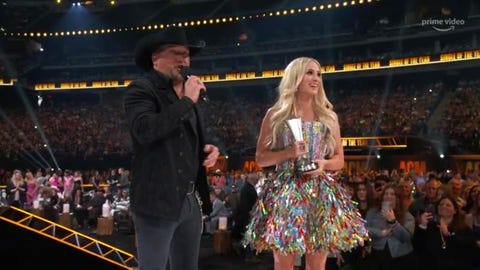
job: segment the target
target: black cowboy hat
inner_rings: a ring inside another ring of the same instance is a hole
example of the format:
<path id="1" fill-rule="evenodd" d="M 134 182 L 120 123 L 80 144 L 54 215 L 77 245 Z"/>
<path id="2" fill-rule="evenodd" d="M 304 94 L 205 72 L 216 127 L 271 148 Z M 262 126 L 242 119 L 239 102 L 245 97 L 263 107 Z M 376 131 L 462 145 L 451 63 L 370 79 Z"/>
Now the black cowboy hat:
<path id="1" fill-rule="evenodd" d="M 152 53 L 156 51 L 160 46 L 168 44 L 181 45 L 188 47 L 190 52 L 190 56 L 192 56 L 199 52 L 205 45 L 205 41 L 200 41 L 195 43 L 191 43 L 188 41 L 186 32 L 184 28 L 176 27 L 169 27 L 161 31 L 147 35 L 140 39 L 136 46 L 134 54 L 135 60 L 136 65 L 142 69 L 146 71 L 152 69 L 153 65 L 151 57 L 152 57 Z"/>

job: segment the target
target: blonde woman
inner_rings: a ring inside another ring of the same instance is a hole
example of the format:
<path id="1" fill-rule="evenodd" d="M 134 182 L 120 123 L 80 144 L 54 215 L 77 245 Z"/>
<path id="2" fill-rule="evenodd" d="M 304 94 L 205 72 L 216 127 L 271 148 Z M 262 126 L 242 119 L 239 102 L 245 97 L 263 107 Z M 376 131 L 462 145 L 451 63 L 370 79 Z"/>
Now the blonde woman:
<path id="1" fill-rule="evenodd" d="M 37 195 L 37 180 L 34 176 L 32 172 L 28 171 L 25 173 L 26 191 L 26 204 L 29 208 L 30 207 L 33 205 L 33 201 L 36 199 Z"/>
<path id="2" fill-rule="evenodd" d="M 328 253 L 351 249 L 357 246 L 367 235 L 363 220 L 351 202 L 347 193 L 327 172 L 335 172 L 341 170 L 344 164 L 343 148 L 340 137 L 340 129 L 337 117 L 332 105 L 327 98 L 323 87 L 320 64 L 317 60 L 305 57 L 294 59 L 287 67 L 279 86 L 279 99 L 267 112 L 262 123 L 256 151 L 256 162 L 262 167 L 277 166 L 272 180 L 266 181 L 253 210 L 253 216 L 247 228 L 244 243 L 251 244 L 257 251 L 272 250 L 274 255 L 274 270 L 293 270 L 296 257 L 305 255 L 306 270 L 324 269 Z M 291 131 L 287 125 L 287 119 L 300 118 L 304 141 L 295 141 Z M 295 169 L 295 162 L 300 156 L 316 164 L 316 169 L 306 172 L 300 172 Z"/>
<path id="3" fill-rule="evenodd" d="M 24 179 L 21 170 L 14 170 L 14 171 L 11 178 L 7 181 L 6 187 L 7 199 L 9 205 L 21 208 L 23 208 L 26 201 L 26 189 L 27 189 L 25 180 Z"/>

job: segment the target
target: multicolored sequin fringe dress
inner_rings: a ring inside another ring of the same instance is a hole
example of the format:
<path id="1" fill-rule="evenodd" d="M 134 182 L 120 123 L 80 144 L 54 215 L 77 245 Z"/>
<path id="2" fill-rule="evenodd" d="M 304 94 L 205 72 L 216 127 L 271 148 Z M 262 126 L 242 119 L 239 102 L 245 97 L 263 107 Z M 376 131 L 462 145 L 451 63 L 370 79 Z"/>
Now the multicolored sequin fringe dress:
<path id="1" fill-rule="evenodd" d="M 252 218 L 245 233 L 244 244 L 249 244 L 258 252 L 265 250 L 273 250 L 280 251 L 286 254 L 304 254 L 324 250 L 332 253 L 349 250 L 369 239 L 364 221 L 344 188 L 331 177 L 327 175 L 323 176 L 295 175 L 293 160 L 277 166 L 277 172 L 274 178 L 265 182 L 260 192 L 258 201 L 252 210 Z M 323 159 L 324 141 L 327 129 L 321 122 L 303 122 L 302 126 L 304 138 L 308 146 L 311 159 Z M 292 134 L 286 127 L 283 138 L 283 142 L 285 146 L 293 144 Z"/>

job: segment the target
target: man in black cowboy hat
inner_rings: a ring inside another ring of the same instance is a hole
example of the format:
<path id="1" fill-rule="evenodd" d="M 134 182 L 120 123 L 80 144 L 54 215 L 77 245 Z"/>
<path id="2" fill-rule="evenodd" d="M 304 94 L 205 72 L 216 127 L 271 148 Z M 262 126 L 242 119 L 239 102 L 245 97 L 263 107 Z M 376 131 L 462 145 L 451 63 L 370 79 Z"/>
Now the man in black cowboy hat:
<path id="1" fill-rule="evenodd" d="M 203 121 L 203 116 L 197 108 L 200 92 L 206 89 L 199 77 L 192 75 L 185 79 L 180 71 L 190 65 L 190 57 L 201 49 L 204 44 L 193 44 L 188 41 L 184 29 L 174 27 L 142 38 L 138 43 L 135 50 L 135 63 L 146 72 L 142 78 L 135 80 L 128 86 L 124 100 L 125 111 L 133 143 L 134 153 L 130 191 L 131 207 L 135 224 L 139 265 L 141 270 L 158 269 L 165 269 L 168 261 L 171 270 L 194 270 L 198 268 L 198 258 L 202 227 L 202 214 L 208 214 L 211 210 L 206 172 L 207 168 L 215 164 L 219 154 L 218 148 L 208 142 Z"/>

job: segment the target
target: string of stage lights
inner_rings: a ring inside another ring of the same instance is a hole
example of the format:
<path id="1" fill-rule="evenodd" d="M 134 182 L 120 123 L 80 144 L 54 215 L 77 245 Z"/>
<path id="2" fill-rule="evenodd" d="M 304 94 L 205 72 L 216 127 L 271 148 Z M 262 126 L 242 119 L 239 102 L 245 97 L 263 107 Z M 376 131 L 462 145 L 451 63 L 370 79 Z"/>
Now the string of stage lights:
<path id="1" fill-rule="evenodd" d="M 172 27 L 192 27 L 204 25 L 209 25 L 223 23 L 230 23 L 248 20 L 260 19 L 262 18 L 280 16 L 285 16 L 313 12 L 319 12 L 336 8 L 342 8 L 346 7 L 373 3 L 383 1 L 381 0 L 351 0 L 347 1 L 331 2 L 300 8 L 293 8 L 259 13 L 248 15 L 229 17 L 221 17 L 206 19 L 200 19 L 185 21 L 180 21 L 169 23 L 163 23 L 130 27 L 126 27 L 99 29 L 69 30 L 50 32 L 46 31 L 42 32 L 9 32 L 5 29 L 0 29 L 4 36 L 17 37 L 32 37 L 39 38 L 56 37 L 69 36 L 92 35 L 97 35 L 124 32 L 144 31 L 157 30 Z"/>

